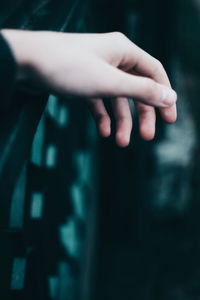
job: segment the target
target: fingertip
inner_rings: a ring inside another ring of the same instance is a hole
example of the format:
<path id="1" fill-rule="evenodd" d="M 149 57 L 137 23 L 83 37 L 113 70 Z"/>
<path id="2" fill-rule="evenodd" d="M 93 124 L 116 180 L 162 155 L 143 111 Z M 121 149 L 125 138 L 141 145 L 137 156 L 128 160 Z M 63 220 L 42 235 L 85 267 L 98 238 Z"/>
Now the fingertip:
<path id="1" fill-rule="evenodd" d="M 110 122 L 104 123 L 103 122 L 99 124 L 99 131 L 102 137 L 106 137 L 105 138 L 110 136 L 111 133 Z"/>
<path id="2" fill-rule="evenodd" d="M 124 148 L 128 146 L 130 142 L 130 136 L 128 135 L 123 134 L 119 132 L 116 134 L 116 142 L 118 146 Z"/>
<path id="3" fill-rule="evenodd" d="M 172 124 L 176 123 L 177 119 L 177 117 L 176 117 L 169 119 L 165 119 L 165 122 L 169 123 L 167 124 Z"/>
<path id="4" fill-rule="evenodd" d="M 155 135 L 155 129 L 154 127 L 150 128 L 152 127 L 141 126 L 143 127 L 140 127 L 140 136 L 146 141 L 150 141 L 154 139 Z"/>
<path id="5" fill-rule="evenodd" d="M 155 134 L 150 134 L 142 133 L 141 136 L 145 141 L 151 141 L 155 138 Z"/>
<path id="6" fill-rule="evenodd" d="M 176 106 L 172 106 L 174 107 L 168 109 L 166 108 L 167 109 L 162 109 L 160 110 L 162 118 L 163 118 L 163 120 L 169 124 L 172 124 L 176 122 L 177 120 L 177 113 Z"/>

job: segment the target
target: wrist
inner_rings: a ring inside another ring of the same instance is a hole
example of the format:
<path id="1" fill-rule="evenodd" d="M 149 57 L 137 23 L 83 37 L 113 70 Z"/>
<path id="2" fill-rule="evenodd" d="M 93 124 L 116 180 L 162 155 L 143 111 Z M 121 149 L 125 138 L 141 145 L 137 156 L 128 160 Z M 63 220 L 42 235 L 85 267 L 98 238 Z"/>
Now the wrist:
<path id="1" fill-rule="evenodd" d="M 29 44 L 29 36 L 28 32 L 21 30 L 3 29 L 2 31 L 1 29 L 1 34 L 8 44 L 15 60 L 17 67 L 17 72 L 16 77 L 17 81 L 24 81 L 28 79 L 28 74 L 30 71 L 31 62 L 30 59 L 30 55 L 28 55 L 29 52 L 27 48 Z"/>

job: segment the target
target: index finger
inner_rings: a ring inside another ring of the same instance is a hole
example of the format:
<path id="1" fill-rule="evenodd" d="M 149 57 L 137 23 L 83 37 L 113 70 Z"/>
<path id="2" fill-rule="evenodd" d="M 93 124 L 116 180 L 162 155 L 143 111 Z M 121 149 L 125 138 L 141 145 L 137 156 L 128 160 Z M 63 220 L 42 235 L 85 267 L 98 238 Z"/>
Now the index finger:
<path id="1" fill-rule="evenodd" d="M 119 67 L 122 67 L 122 69 L 127 69 L 125 70 L 129 71 L 133 70 L 137 72 L 141 75 L 146 76 L 152 79 L 161 84 L 165 85 L 171 89 L 171 85 L 169 79 L 165 70 L 161 62 L 142 49 L 127 38 L 126 37 L 127 44 L 126 51 L 125 55 L 122 56 L 120 61 L 119 62 Z"/>
<path id="2" fill-rule="evenodd" d="M 139 74 L 147 76 L 159 83 L 171 88 L 171 86 L 170 81 L 166 72 L 161 62 L 146 52 L 134 44 L 132 42 L 132 46 L 134 49 L 135 54 L 134 55 L 134 59 L 133 70 L 139 73 Z M 177 113 L 176 104 L 174 104 L 174 105 L 168 108 L 161 108 L 160 111 L 162 117 L 166 122 L 171 123 L 175 122 L 177 118 Z"/>

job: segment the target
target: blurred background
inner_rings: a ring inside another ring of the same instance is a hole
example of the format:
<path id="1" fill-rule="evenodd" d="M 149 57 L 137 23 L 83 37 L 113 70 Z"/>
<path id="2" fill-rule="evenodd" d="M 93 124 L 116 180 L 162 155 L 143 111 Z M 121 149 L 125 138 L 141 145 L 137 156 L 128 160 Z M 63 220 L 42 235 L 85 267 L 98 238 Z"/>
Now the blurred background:
<path id="1" fill-rule="evenodd" d="M 123 150 L 116 146 L 113 136 L 104 140 L 98 136 L 93 119 L 90 115 L 84 102 L 79 99 L 61 99 L 51 96 L 37 111 L 39 124 L 31 125 L 33 141 L 31 151 L 23 155 L 23 166 L 13 181 L 8 203 L 1 208 L 0 253 L 0 285 L 1 299 L 76 300 L 200 300 L 200 146 L 199 142 L 200 132 L 200 0 L 95 0 L 83 1 L 58 1 L 51 5 L 52 14 L 41 12 L 39 25 L 34 25 L 34 29 L 57 29 L 74 32 L 97 32 L 120 31 L 124 33 L 134 42 L 160 60 L 167 70 L 173 85 L 178 94 L 178 122 L 173 125 L 165 125 L 158 115 L 156 138 L 151 142 L 145 142 L 139 137 L 137 117 L 134 113 L 134 127 L 130 146 Z M 26 20 L 27 4 L 20 8 L 21 18 L 29 29 L 34 22 L 31 18 L 30 27 Z M 62 11 L 65 16 L 59 15 L 56 10 L 58 4 L 62 5 L 67 4 Z M 2 183 L 10 189 L 11 185 L 6 178 L 2 178 Z M 12 27 L 13 17 L 8 26 Z M 21 126 L 18 121 L 15 126 Z M 43 2 L 46 7 L 48 1 Z"/>

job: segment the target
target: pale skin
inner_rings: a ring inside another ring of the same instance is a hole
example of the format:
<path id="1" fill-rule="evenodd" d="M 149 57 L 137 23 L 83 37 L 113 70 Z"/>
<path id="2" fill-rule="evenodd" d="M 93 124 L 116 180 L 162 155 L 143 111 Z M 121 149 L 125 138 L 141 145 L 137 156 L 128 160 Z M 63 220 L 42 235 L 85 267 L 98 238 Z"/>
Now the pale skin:
<path id="1" fill-rule="evenodd" d="M 132 117 L 128 99 L 134 99 L 135 106 L 139 116 L 140 134 L 145 140 L 150 140 L 154 138 L 156 118 L 155 107 L 159 108 L 160 113 L 164 121 L 168 123 L 174 123 L 177 117 L 176 106 L 177 95 L 171 87 L 168 77 L 161 63 L 156 59 L 131 42 L 123 33 L 116 32 L 101 34 L 76 34 L 40 31 L 10 30 L 5 29 L 0 31 L 10 46 L 17 63 L 18 68 L 17 81 L 31 83 L 36 90 L 42 90 L 57 95 L 65 96 L 69 95 L 80 96 L 85 98 L 93 115 L 100 133 L 104 137 L 108 137 L 111 133 L 111 120 L 103 101 L 104 96 L 110 98 L 115 119 L 116 125 L 116 143 L 121 147 L 125 147 L 129 145 L 132 128 Z"/>

